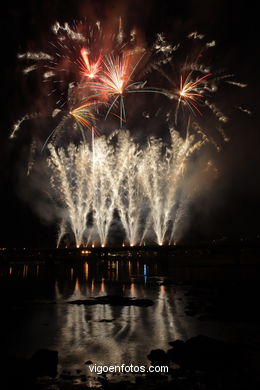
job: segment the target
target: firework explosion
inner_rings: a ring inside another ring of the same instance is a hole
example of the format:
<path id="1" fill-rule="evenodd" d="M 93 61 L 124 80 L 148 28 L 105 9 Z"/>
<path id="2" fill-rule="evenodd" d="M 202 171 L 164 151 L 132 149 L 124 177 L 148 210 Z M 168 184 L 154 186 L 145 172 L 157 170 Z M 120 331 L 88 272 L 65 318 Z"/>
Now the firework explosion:
<path id="1" fill-rule="evenodd" d="M 212 143 L 219 151 L 221 142 L 216 140 L 203 126 L 203 116 L 210 113 L 214 120 L 215 128 L 225 142 L 229 140 L 222 126 L 229 120 L 216 105 L 213 99 L 221 81 L 242 88 L 245 84 L 234 81 L 234 76 L 219 73 L 202 64 L 202 52 L 207 52 L 216 45 L 214 41 L 207 42 L 204 36 L 195 32 L 188 36 L 188 41 L 199 40 L 202 48 L 195 60 L 179 61 L 178 54 L 181 49 L 181 44 L 172 45 L 159 33 L 155 42 L 150 48 L 140 40 L 133 29 L 128 37 L 124 34 L 121 19 L 115 32 L 103 32 L 99 21 L 90 29 L 84 23 L 59 25 L 58 21 L 52 29 L 57 41 L 51 43 L 51 51 L 30 52 L 19 54 L 19 59 L 29 62 L 23 73 L 40 72 L 44 82 L 49 84 L 48 97 L 55 100 L 52 116 L 62 115 L 62 119 L 46 139 L 42 149 L 49 143 L 48 165 L 51 170 L 51 186 L 54 200 L 63 213 L 59 231 L 58 246 L 66 233 L 73 232 L 76 245 L 107 245 L 112 225 L 120 225 L 124 232 L 126 244 L 137 245 L 152 237 L 152 241 L 160 245 L 175 242 L 179 225 L 186 212 L 186 206 L 192 194 L 185 193 L 184 188 L 190 157 L 206 143 Z M 136 93 L 145 99 L 148 93 L 153 96 L 159 94 L 167 107 L 163 120 L 168 121 L 170 142 L 166 143 L 151 136 L 142 147 L 122 128 L 127 122 L 127 97 Z M 76 145 L 71 143 L 66 147 L 58 147 L 57 143 L 62 141 L 62 135 L 71 128 L 72 118 L 82 140 Z M 119 131 L 111 131 L 108 138 L 103 135 L 99 125 L 106 123 L 112 114 L 119 122 Z M 39 115 L 27 114 L 14 125 L 11 137 L 15 136 L 23 121 L 34 118 Z M 183 139 L 175 129 L 185 128 L 188 132 Z M 159 86 L 150 85 L 151 75 L 160 82 Z"/>

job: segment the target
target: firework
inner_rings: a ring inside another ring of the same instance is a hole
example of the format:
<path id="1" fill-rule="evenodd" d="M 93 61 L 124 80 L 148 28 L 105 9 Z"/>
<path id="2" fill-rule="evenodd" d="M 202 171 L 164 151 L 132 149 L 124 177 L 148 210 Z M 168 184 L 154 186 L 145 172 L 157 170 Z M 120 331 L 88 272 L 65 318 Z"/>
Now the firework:
<path id="1" fill-rule="evenodd" d="M 184 81 L 182 74 L 180 77 L 179 99 L 178 103 L 183 102 L 188 105 L 192 112 L 194 113 L 193 108 L 200 114 L 201 114 L 201 112 L 198 107 L 200 101 L 204 96 L 204 88 L 203 86 L 206 79 L 207 78 L 211 76 L 211 74 L 210 73 L 205 75 L 194 81 L 191 80 L 191 72 Z"/>
<path id="2" fill-rule="evenodd" d="M 141 88 L 144 82 L 133 82 L 133 77 L 136 70 L 143 57 L 144 53 L 139 54 L 136 60 L 136 52 L 123 52 L 121 56 L 114 57 L 114 55 L 109 55 L 104 59 L 103 64 L 104 69 L 99 76 L 98 82 L 90 82 L 85 85 L 93 88 L 101 95 L 108 98 L 112 97 L 112 101 L 106 115 L 106 119 L 115 104 L 119 101 L 120 111 L 120 122 L 122 126 L 122 120 L 126 121 L 126 114 L 124 102 L 124 95 L 127 93 L 133 92 Z"/>
<path id="3" fill-rule="evenodd" d="M 89 54 L 87 50 L 83 47 L 80 51 L 80 53 L 82 58 L 79 59 L 80 69 L 82 75 L 90 79 L 95 79 L 100 71 L 101 65 L 102 57 L 100 54 L 96 62 L 91 62 L 89 58 Z"/>
<path id="4" fill-rule="evenodd" d="M 150 48 L 144 43 L 140 45 L 141 40 L 133 30 L 128 38 L 123 30 L 123 22 L 121 17 L 114 29 L 103 31 L 99 21 L 90 26 L 80 22 L 71 26 L 67 23 L 61 24 L 57 21 L 52 28 L 56 41 L 52 41 L 49 50 L 22 53 L 18 55 L 19 59 L 29 62 L 23 72 L 27 75 L 38 70 L 42 72 L 43 81 L 51 86 L 47 96 L 56 96 L 55 107 L 69 113 L 75 118 L 78 125 L 91 129 L 96 121 L 95 104 L 88 102 L 97 95 L 108 107 L 104 114 L 106 120 L 110 113 L 120 118 L 120 128 L 127 119 L 126 94 L 141 92 L 160 93 L 174 101 L 171 111 L 175 118 L 174 122 L 175 126 L 183 125 L 191 115 L 194 119 L 190 128 L 203 127 L 200 117 L 209 112 L 220 122 L 227 122 L 228 118 L 215 104 L 212 95 L 218 91 L 220 81 L 236 86 L 244 88 L 247 84 L 233 80 L 234 74 L 222 74 L 211 69 L 203 64 L 203 54 L 209 52 L 215 45 L 215 41 L 209 42 L 205 41 L 205 36 L 195 31 L 188 35 L 188 42 L 196 41 L 200 48 L 199 53 L 195 59 L 186 59 L 183 64 L 183 54 L 179 62 L 178 57 L 183 45 L 168 43 L 163 33 L 158 34 L 154 43 Z M 170 85 L 155 87 L 149 85 L 146 80 L 142 81 L 141 78 L 153 70 L 159 71 Z M 171 77 L 169 69 L 172 65 L 176 73 L 175 81 Z M 19 122 L 16 123 L 13 134 L 18 131 Z M 210 127 L 218 131 L 218 124 Z M 112 109 L 118 110 L 117 115 Z M 182 115 L 179 114 L 182 107 Z"/>
<path id="5" fill-rule="evenodd" d="M 156 242 L 159 246 L 170 241 L 176 240 L 182 222 L 180 216 L 184 217 L 187 210 L 184 206 L 186 197 L 191 195 L 191 191 L 188 195 L 184 189 L 180 190 L 190 156 L 203 145 L 203 141 L 195 141 L 194 136 L 188 136 L 183 140 L 176 131 L 170 129 L 171 141 L 167 148 L 166 156 L 164 150 L 165 146 L 160 139 L 150 138 L 146 146 L 141 149 L 139 145 L 132 140 L 129 132 L 123 131 L 114 133 L 107 139 L 100 137 L 95 140 L 95 150 L 85 143 L 77 147 L 71 143 L 67 149 L 50 147 L 49 165 L 52 172 L 51 181 L 57 204 L 61 205 L 64 211 L 60 229 L 59 243 L 64 235 L 72 231 L 77 246 L 93 243 L 105 246 L 110 239 L 111 225 L 116 224 L 115 215 L 116 209 L 120 218 L 125 234 L 124 242 L 132 246 L 140 244 L 145 240 Z M 90 216 L 93 221 L 91 227 L 86 223 Z M 175 223 L 175 218 L 179 220 L 177 227 Z"/>
<path id="6" fill-rule="evenodd" d="M 70 115 L 74 117 L 76 121 L 91 131 L 94 131 L 94 133 L 97 137 L 99 135 L 98 131 L 95 128 L 95 124 L 96 116 L 94 111 L 98 104 L 104 104 L 104 101 L 100 100 L 97 100 L 92 98 L 85 102 L 79 106 L 74 108 L 70 111 Z"/>
<path id="7" fill-rule="evenodd" d="M 189 159 L 207 143 L 211 143 L 220 151 L 220 144 L 210 132 L 216 132 L 222 143 L 230 141 L 223 126 L 229 121 L 221 107 L 215 104 L 214 95 L 218 90 L 221 82 L 237 87 L 245 88 L 246 84 L 234 80 L 232 74 L 223 74 L 204 64 L 202 53 L 207 53 L 216 45 L 215 41 L 206 42 L 204 35 L 194 32 L 187 37 L 190 43 L 195 40 L 202 48 L 194 60 L 180 54 L 183 45 L 169 43 L 163 34 L 158 34 L 155 43 L 149 47 L 145 44 L 140 45 L 141 40 L 133 30 L 127 39 L 121 19 L 115 30 L 104 33 L 99 22 L 92 28 L 87 28 L 81 23 L 72 27 L 67 22 L 63 25 L 57 23 L 52 27 L 57 41 L 51 43 L 51 50 L 43 50 L 37 53 L 31 52 L 19 54 L 19 59 L 28 61 L 23 73 L 28 77 L 34 72 L 41 71 L 44 84 L 49 86 L 47 96 L 54 98 L 51 116 L 60 121 L 45 141 L 42 149 L 50 142 L 48 163 L 51 170 L 51 187 L 58 210 L 62 209 L 62 216 L 59 228 L 58 246 L 65 235 L 73 233 L 76 245 L 106 246 L 111 236 L 111 227 L 120 226 L 124 236 L 123 242 L 133 246 L 148 241 L 161 245 L 178 240 L 190 201 L 197 190 L 189 180 Z M 127 95 L 138 92 L 160 94 L 164 96 L 160 107 L 148 103 L 142 116 L 147 120 L 152 119 L 154 110 L 156 117 L 163 112 L 169 125 L 168 144 L 156 137 L 148 137 L 146 144 L 139 145 L 131 138 L 130 133 L 122 130 L 122 123 L 127 121 Z M 58 147 L 57 142 L 65 131 L 71 136 L 71 117 L 75 120 L 72 128 L 80 130 L 82 141 L 74 145 Z M 107 119 L 111 113 L 120 119 L 120 130 L 108 129 L 108 137 L 101 136 L 105 125 L 99 118 Z M 15 136 L 21 123 L 35 116 L 28 114 L 15 123 L 11 136 Z M 86 130 L 92 133 L 92 145 L 85 136 Z M 147 75 L 156 70 L 158 77 L 152 78 Z M 240 110 L 250 115 L 250 111 L 239 106 Z M 27 173 L 33 170 L 35 164 L 31 163 Z M 212 170 L 216 169 L 213 163 L 206 168 Z M 151 80 L 160 83 L 150 87 Z M 186 138 L 180 135 L 182 130 L 186 131 Z M 32 143 L 32 155 L 37 145 Z M 168 103 L 168 113 L 163 110 Z M 210 126 L 203 128 L 208 121 Z M 165 105 L 165 95 L 168 99 Z"/>

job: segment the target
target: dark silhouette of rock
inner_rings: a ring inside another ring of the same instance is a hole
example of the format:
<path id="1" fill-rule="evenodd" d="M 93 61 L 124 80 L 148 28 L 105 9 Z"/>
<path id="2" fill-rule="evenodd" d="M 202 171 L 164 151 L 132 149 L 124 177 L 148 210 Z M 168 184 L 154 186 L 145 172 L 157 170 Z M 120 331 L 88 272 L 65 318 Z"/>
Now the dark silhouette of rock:
<path id="1" fill-rule="evenodd" d="M 154 378 L 149 388 L 149 381 L 146 376 L 142 384 L 142 389 L 150 388 L 185 390 L 196 390 L 200 389 L 209 390 L 215 390 L 219 389 L 228 390 L 256 390 L 260 388 L 259 383 L 258 366 L 253 365 L 250 369 L 245 369 L 245 361 L 248 359 L 256 363 L 255 357 L 259 356 L 256 350 L 249 347 L 219 340 L 200 335 L 189 339 L 185 342 L 181 340 L 176 340 L 169 343 L 172 347 L 166 354 L 161 350 L 152 350 L 148 356 L 153 365 L 165 365 L 169 364 L 169 369 L 170 381 L 166 383 L 163 381 L 164 375 L 161 374 L 157 376 L 161 380 L 157 387 L 152 387 L 155 385 Z"/>
<path id="2" fill-rule="evenodd" d="M 97 298 L 82 300 L 76 300 L 67 302 L 70 304 L 85 305 L 92 305 L 103 304 L 101 305 L 107 304 L 113 306 L 133 306 L 146 307 L 151 306 L 155 303 L 152 300 L 148 299 L 137 299 L 129 297 L 125 297 L 118 295 L 106 295 L 108 296 L 95 297 Z"/>
<path id="3" fill-rule="evenodd" d="M 157 350 L 152 350 L 148 356 L 147 354 L 148 359 L 151 361 L 152 365 L 162 365 L 167 363 L 167 357 L 165 351 L 161 349 L 155 349 Z"/>
<path id="4" fill-rule="evenodd" d="M 170 342 L 169 341 L 169 345 L 171 345 L 173 347 L 177 348 L 184 345 L 184 341 L 182 340 L 177 339 L 177 340 Z"/>
<path id="5" fill-rule="evenodd" d="M 235 359 L 237 351 L 236 347 L 229 343 L 217 340 L 204 336 L 199 335 L 188 340 L 184 343 L 180 339 L 170 343 L 173 348 L 167 351 L 166 355 L 169 360 L 184 367 L 203 369 L 214 368 L 212 369 L 230 367 Z"/>
<path id="6" fill-rule="evenodd" d="M 176 340 L 168 343 L 174 348 L 168 350 L 166 353 L 167 358 L 168 360 L 173 362 L 179 364 L 180 361 L 183 361 L 183 353 L 185 353 L 185 345 L 184 341 L 180 340 Z"/>
<path id="7" fill-rule="evenodd" d="M 116 319 L 102 319 L 97 322 L 104 322 L 109 323 L 114 321 Z"/>

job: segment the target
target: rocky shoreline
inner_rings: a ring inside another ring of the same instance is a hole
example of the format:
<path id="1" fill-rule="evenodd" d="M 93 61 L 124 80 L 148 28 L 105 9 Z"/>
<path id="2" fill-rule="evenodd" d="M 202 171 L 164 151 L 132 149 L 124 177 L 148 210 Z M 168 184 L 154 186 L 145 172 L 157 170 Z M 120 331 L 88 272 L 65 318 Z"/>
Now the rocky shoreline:
<path id="1" fill-rule="evenodd" d="M 210 390 L 224 389 L 229 390 L 258 390 L 260 383 L 260 374 L 258 370 L 260 360 L 260 351 L 250 347 L 218 340 L 200 335 L 184 341 L 176 340 L 169 342 L 170 348 L 166 351 L 160 349 L 152 350 L 147 356 L 153 366 L 167 365 L 169 369 L 168 374 L 154 374 L 148 373 L 144 375 L 137 374 L 131 380 L 121 379 L 118 375 L 116 382 L 105 374 L 89 378 L 80 368 L 76 370 L 64 370 L 58 375 L 58 351 L 39 350 L 29 359 L 23 359 L 7 358 L 5 362 L 5 370 L 8 380 L 8 389 L 12 390 L 24 388 L 28 390 L 50 390 L 89 389 L 99 387 L 103 389 L 154 389 L 197 390 L 201 389 Z M 90 360 L 84 364 L 93 364 Z M 91 387 L 91 381 L 96 384 Z"/>

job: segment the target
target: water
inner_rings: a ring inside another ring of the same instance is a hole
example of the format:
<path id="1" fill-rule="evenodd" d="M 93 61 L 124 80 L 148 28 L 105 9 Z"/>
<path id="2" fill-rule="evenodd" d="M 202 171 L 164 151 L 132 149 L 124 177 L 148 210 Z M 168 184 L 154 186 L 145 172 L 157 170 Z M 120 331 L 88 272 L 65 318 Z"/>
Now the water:
<path id="1" fill-rule="evenodd" d="M 10 340 L 9 349 L 10 353 L 30 356 L 37 348 L 49 348 L 58 350 L 61 364 L 77 364 L 84 363 L 87 359 L 104 364 L 126 362 L 143 363 L 150 349 L 150 345 L 165 347 L 170 339 L 183 337 L 182 327 L 176 317 L 177 308 L 175 303 L 174 287 L 159 286 L 157 282 L 162 278 L 153 276 L 157 270 L 157 264 L 150 265 L 138 262 L 124 262 L 112 261 L 95 263 L 90 261 L 82 264 L 72 265 L 61 265 L 49 270 L 44 264 L 15 264 L 6 269 L 4 276 L 11 288 L 15 286 L 16 294 L 19 290 L 18 301 L 12 309 L 13 315 L 19 316 L 19 329 L 14 332 Z M 140 298 L 148 298 L 155 301 L 155 305 L 150 307 L 115 307 L 108 305 L 85 306 L 70 305 L 66 302 L 76 299 L 84 299 L 111 294 L 121 294 L 125 296 Z M 22 293 L 24 301 L 19 301 Z"/>
<path id="2" fill-rule="evenodd" d="M 188 297 L 188 279 L 183 285 L 159 285 L 164 279 L 178 275 L 178 279 L 190 278 L 192 272 L 191 267 L 168 270 L 163 262 L 151 262 L 143 260 L 99 261 L 89 259 L 84 262 L 46 265 L 45 263 L 34 263 L 26 264 L 12 263 L 1 267 L 0 279 L 2 294 L 2 327 L 2 346 L 5 345 L 8 353 L 12 356 L 29 358 L 37 349 L 46 348 L 59 351 L 59 373 L 66 369 L 81 369 L 87 371 L 86 361 L 90 359 L 93 363 L 106 365 L 129 364 L 141 365 L 149 364 L 147 356 L 152 349 L 159 348 L 167 350 L 169 346 L 168 342 L 177 339 L 187 339 L 200 333 L 213 337 L 238 341 L 245 337 L 245 324 L 231 322 L 202 321 L 185 313 Z M 114 294 L 138 298 L 146 298 L 154 300 L 154 305 L 149 307 L 97 305 L 89 306 L 68 304 L 69 301 L 100 296 Z M 208 277 L 207 269 L 198 267 L 193 269 L 193 276 L 204 274 Z M 247 333 L 248 342 L 255 337 L 257 330 L 251 322 L 251 332 Z"/>

